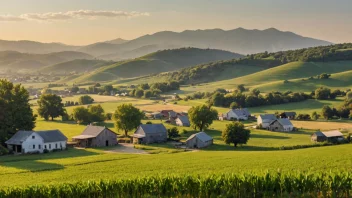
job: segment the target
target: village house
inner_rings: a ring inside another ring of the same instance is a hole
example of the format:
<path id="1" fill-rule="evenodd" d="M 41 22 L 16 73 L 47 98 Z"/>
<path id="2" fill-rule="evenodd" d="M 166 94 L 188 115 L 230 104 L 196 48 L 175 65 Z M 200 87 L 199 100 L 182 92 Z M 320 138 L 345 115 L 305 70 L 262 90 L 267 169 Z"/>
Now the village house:
<path id="1" fill-rule="evenodd" d="M 88 147 L 98 147 L 113 146 L 118 144 L 117 139 L 117 134 L 108 128 L 105 127 L 88 125 L 84 131 L 83 130 L 82 134 L 74 137 L 72 137 L 72 141 L 76 143 L 76 146 L 85 148 Z"/>
<path id="2" fill-rule="evenodd" d="M 297 114 L 295 113 L 297 112 L 283 112 L 280 116 L 280 118 L 286 118 L 292 120 L 294 120 L 295 119 Z"/>
<path id="3" fill-rule="evenodd" d="M 175 111 L 171 110 L 163 110 L 160 112 L 163 116 L 163 117 L 167 119 L 174 118 L 176 119 L 177 115 L 177 113 Z"/>
<path id="4" fill-rule="evenodd" d="M 167 140 L 167 130 L 163 124 L 141 124 L 135 132 L 133 136 L 133 143 L 136 144 L 146 144 L 157 143 L 166 142 Z"/>
<path id="5" fill-rule="evenodd" d="M 61 149 L 62 150 L 66 149 L 67 141 L 67 137 L 58 130 L 49 130 L 47 131 L 19 131 L 13 136 L 5 142 L 7 145 L 9 151 L 13 151 L 15 153 L 42 153 L 46 150 L 49 151 Z"/>
<path id="6" fill-rule="evenodd" d="M 340 131 L 336 130 L 332 131 L 322 132 L 319 131 L 315 133 L 311 136 L 311 141 L 316 142 L 329 142 L 334 143 L 339 142 L 344 140 L 344 136 L 343 135 Z"/>
<path id="7" fill-rule="evenodd" d="M 279 119 L 272 121 L 269 125 L 269 130 L 271 131 L 288 132 L 292 131 L 294 130 L 294 126 L 293 125 L 289 119 Z"/>
<path id="8" fill-rule="evenodd" d="M 175 120 L 175 124 L 178 126 L 190 127 L 190 122 L 187 116 L 177 116 L 179 117 Z"/>
<path id="9" fill-rule="evenodd" d="M 194 134 L 189 137 L 186 141 L 186 147 L 189 148 L 204 148 L 209 146 L 213 144 L 213 138 L 205 133 L 206 132 L 201 132 Z"/>
<path id="10" fill-rule="evenodd" d="M 267 129 L 269 128 L 269 124 L 273 121 L 277 119 L 275 115 L 273 114 L 261 114 L 263 115 L 259 115 L 257 119 L 257 126 L 261 126 L 261 128 Z"/>
<path id="11" fill-rule="evenodd" d="M 230 110 L 226 113 L 222 115 L 223 118 L 221 119 L 220 117 L 220 120 L 248 120 L 248 119 L 251 115 L 247 108 L 242 108 L 244 109 L 232 109 Z"/>

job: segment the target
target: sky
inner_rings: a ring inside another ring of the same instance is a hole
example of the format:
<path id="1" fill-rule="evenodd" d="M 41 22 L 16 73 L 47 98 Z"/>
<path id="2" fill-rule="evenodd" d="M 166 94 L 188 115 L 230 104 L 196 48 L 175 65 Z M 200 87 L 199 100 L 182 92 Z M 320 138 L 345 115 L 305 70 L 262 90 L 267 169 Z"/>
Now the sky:
<path id="1" fill-rule="evenodd" d="M 304 36 L 325 40 L 336 43 L 352 42 L 352 0 L 221 0 L 0 0 L 0 40 L 31 40 L 43 42 L 59 42 L 74 45 L 84 45 L 107 40 L 121 38 L 130 40 L 144 35 L 166 30 L 180 32 L 184 30 L 209 29 L 220 28 L 226 30 L 234 29 L 240 27 L 248 29 L 265 29 L 273 27 L 283 31 L 291 31 Z"/>

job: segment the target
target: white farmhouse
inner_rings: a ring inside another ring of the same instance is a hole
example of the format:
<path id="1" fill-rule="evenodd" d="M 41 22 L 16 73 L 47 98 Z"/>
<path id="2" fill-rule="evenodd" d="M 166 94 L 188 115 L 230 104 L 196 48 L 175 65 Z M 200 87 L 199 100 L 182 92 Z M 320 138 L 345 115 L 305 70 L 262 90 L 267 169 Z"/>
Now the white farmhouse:
<path id="1" fill-rule="evenodd" d="M 227 120 L 248 120 L 248 116 L 249 118 L 251 114 L 250 113 L 247 108 L 242 108 L 244 109 L 233 109 L 229 110 L 226 114 L 223 114 L 223 118 Z"/>
<path id="2" fill-rule="evenodd" d="M 18 153 L 33 153 L 37 152 L 42 153 L 46 150 L 51 151 L 55 149 L 62 149 L 60 150 L 66 149 L 67 143 L 67 137 L 62 134 L 59 130 L 51 130 L 49 131 L 18 131 L 15 135 L 5 142 L 9 150 Z"/>
<path id="3" fill-rule="evenodd" d="M 277 119 L 275 115 L 273 114 L 261 114 L 263 115 L 259 115 L 257 119 L 257 126 L 260 126 L 261 124 L 262 128 L 267 129 L 268 129 L 271 122 Z"/>

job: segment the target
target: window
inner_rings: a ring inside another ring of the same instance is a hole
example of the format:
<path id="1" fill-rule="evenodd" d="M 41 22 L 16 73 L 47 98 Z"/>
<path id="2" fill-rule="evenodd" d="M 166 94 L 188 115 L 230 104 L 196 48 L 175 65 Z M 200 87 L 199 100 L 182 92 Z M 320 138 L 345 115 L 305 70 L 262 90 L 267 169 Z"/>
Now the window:
<path id="1" fill-rule="evenodd" d="M 51 144 L 49 144 L 49 149 L 51 149 Z"/>
<path id="2" fill-rule="evenodd" d="M 38 145 L 38 148 L 41 149 L 41 145 Z"/>
<path id="3" fill-rule="evenodd" d="M 44 148 L 47 149 L 47 145 L 44 145 Z"/>
<path id="4" fill-rule="evenodd" d="M 35 139 L 35 136 L 32 136 L 32 139 Z"/>
<path id="5" fill-rule="evenodd" d="M 35 145 L 33 145 L 33 149 L 35 149 Z"/>
<path id="6" fill-rule="evenodd" d="M 57 142 L 55 145 L 56 150 L 58 147 Z"/>

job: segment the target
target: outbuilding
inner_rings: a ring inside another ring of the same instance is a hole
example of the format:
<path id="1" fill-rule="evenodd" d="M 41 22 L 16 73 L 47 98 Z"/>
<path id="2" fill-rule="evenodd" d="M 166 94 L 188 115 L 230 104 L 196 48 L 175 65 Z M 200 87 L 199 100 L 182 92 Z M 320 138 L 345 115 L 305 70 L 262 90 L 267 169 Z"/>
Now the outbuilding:
<path id="1" fill-rule="evenodd" d="M 178 116 L 178 117 L 175 121 L 176 125 L 179 126 L 190 127 L 190 122 L 187 116 Z"/>
<path id="2" fill-rule="evenodd" d="M 269 124 L 273 121 L 277 119 L 275 115 L 273 114 L 262 114 L 258 116 L 257 121 L 257 126 L 261 126 L 262 128 L 267 129 L 269 128 Z"/>
<path id="3" fill-rule="evenodd" d="M 76 143 L 76 146 L 85 148 L 88 147 L 98 147 L 113 146 L 118 144 L 117 139 L 117 134 L 108 128 L 107 127 L 97 126 L 88 125 L 81 135 L 73 137 L 72 136 L 72 141 Z"/>
<path id="4" fill-rule="evenodd" d="M 13 136 L 5 142 L 7 145 L 7 149 L 15 153 L 42 153 L 46 150 L 48 151 L 57 150 L 61 150 L 66 149 L 67 143 L 67 138 L 61 131 L 57 130 L 50 130 L 46 131 L 19 131 Z"/>
<path id="5" fill-rule="evenodd" d="M 159 143 L 166 142 L 167 140 L 167 130 L 163 124 L 141 124 L 137 129 L 134 134 L 133 137 L 133 143 L 136 144 L 146 144 Z"/>
<path id="6" fill-rule="evenodd" d="M 279 119 L 272 121 L 269 125 L 269 130 L 273 131 L 288 132 L 293 131 L 294 127 L 290 120 L 288 119 Z"/>
<path id="7" fill-rule="evenodd" d="M 333 143 L 339 142 L 344 140 L 344 136 L 343 135 L 340 131 L 336 130 L 333 131 L 321 132 L 320 131 L 315 133 L 311 136 L 311 140 L 315 142 L 325 142 L 325 141 Z"/>
<path id="8" fill-rule="evenodd" d="M 204 148 L 209 146 L 213 144 L 213 138 L 205 133 L 206 132 L 201 132 L 194 134 L 189 137 L 186 141 L 186 147 L 189 148 Z"/>

